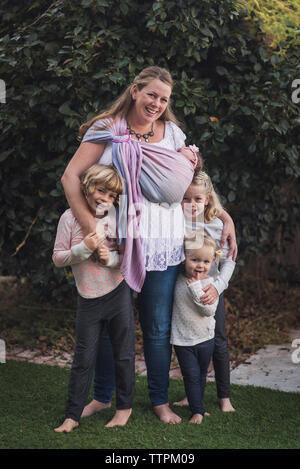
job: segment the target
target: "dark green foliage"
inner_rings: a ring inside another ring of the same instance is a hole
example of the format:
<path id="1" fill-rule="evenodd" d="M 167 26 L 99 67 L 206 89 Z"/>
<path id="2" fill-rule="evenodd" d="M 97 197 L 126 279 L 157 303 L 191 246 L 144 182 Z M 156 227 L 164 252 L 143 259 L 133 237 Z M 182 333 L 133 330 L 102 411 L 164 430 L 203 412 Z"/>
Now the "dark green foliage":
<path id="1" fill-rule="evenodd" d="M 3 0 L 0 7 L 2 21 L 0 29 L 0 78 L 5 80 L 7 91 L 6 104 L 0 104 L 1 218 L 0 225 L 1 269 L 3 274 L 29 275 L 32 283 L 57 297 L 62 297 L 68 288 L 65 278 L 72 282 L 72 277 L 52 266 L 51 256 L 58 218 L 67 206 L 60 182 L 64 168 L 78 146 L 77 135 L 79 125 L 96 114 L 118 96 L 143 67 L 154 64 L 168 68 L 174 77 L 173 109 L 185 126 L 188 142 L 197 144 L 204 153 L 205 165 L 235 222 L 239 241 L 240 263 L 249 255 L 263 250 L 273 251 L 275 237 L 279 229 L 282 237 L 289 237 L 289 228 L 293 228 L 299 208 L 299 139 L 299 105 L 291 103 L 292 81 L 300 77 L 296 54 L 292 49 L 286 57 L 270 54 L 259 32 L 255 37 L 232 1 L 191 0 L 165 1 L 93 0 L 47 2 L 40 0 L 31 3 Z M 15 256 L 11 254 L 30 232 L 26 241 Z"/>

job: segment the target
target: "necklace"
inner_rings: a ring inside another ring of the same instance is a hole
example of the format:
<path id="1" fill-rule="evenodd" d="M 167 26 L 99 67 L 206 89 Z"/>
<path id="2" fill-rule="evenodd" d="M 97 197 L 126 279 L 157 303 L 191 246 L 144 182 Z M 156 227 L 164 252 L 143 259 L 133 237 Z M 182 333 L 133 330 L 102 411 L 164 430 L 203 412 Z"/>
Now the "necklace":
<path id="1" fill-rule="evenodd" d="M 148 143 L 150 137 L 154 136 L 154 122 L 152 122 L 152 124 L 151 131 L 145 134 L 136 133 L 133 129 L 132 130 L 129 124 L 127 126 L 127 130 L 128 130 L 130 135 L 135 135 L 138 139 L 139 143 L 140 142 L 142 141 L 142 137 L 146 140 L 144 141 Z"/>

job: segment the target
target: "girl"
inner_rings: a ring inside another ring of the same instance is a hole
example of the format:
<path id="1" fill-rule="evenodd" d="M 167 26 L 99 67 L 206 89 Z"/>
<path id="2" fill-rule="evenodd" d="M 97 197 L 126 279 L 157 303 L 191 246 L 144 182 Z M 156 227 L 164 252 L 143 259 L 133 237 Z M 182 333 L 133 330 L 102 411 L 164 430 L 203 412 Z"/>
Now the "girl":
<path id="1" fill-rule="evenodd" d="M 227 287 L 235 267 L 235 262 L 228 256 L 229 248 L 228 243 L 225 243 L 222 248 L 222 257 L 219 262 L 213 264 L 210 274 L 215 280 L 202 289 L 204 293 L 201 299 L 203 305 L 213 304 L 219 297 L 219 301 L 215 316 L 216 323 L 215 332 L 215 346 L 213 356 L 213 361 L 217 390 L 217 394 L 219 399 L 221 410 L 226 412 L 235 410 L 230 401 L 230 372 L 229 359 L 225 329 L 225 313 L 223 292 Z M 222 238 L 223 222 L 218 217 L 222 209 L 220 201 L 213 187 L 210 177 L 203 170 L 195 173 L 192 183 L 189 187 L 184 196 L 182 203 L 182 207 L 184 212 L 186 227 L 186 236 L 193 239 L 193 233 L 198 233 L 201 229 L 219 244 Z M 174 403 L 174 405 L 180 406 L 188 404 L 187 399 Z"/>
<path id="2" fill-rule="evenodd" d="M 211 238 L 204 236 L 199 241 L 185 243 L 185 274 L 179 274 L 176 284 L 174 297 L 171 332 L 171 342 L 174 346 L 183 377 L 185 389 L 192 415 L 190 422 L 200 424 L 205 414 L 203 406 L 203 398 L 207 371 L 214 348 L 214 337 L 215 321 L 214 316 L 218 303 L 218 299 L 212 304 L 203 305 L 201 301 L 202 289 L 213 282 L 213 278 L 208 275 L 215 258 L 220 256 L 220 251 L 216 252 L 216 244 Z"/>
<path id="3" fill-rule="evenodd" d="M 115 363 L 116 389 L 116 414 L 106 426 L 125 425 L 131 413 L 135 381 L 135 368 L 134 321 L 130 290 L 119 270 L 120 261 L 116 241 L 108 236 L 107 224 L 112 225 L 109 221 L 109 216 L 118 201 L 118 197 L 123 191 L 122 179 L 113 167 L 95 164 L 84 173 L 81 180 L 81 187 L 91 212 L 97 221 L 96 230 L 83 238 L 81 227 L 70 209 L 66 210 L 59 221 L 53 256 L 53 261 L 57 267 L 71 266 L 78 291 L 78 305 L 76 321 L 76 344 L 69 385 L 65 422 L 54 431 L 68 433 L 78 426 L 79 422 L 88 394 L 94 369 L 100 332 L 105 320 L 108 324 L 109 335 L 112 343 Z M 97 249 L 100 262 L 94 261 L 92 255 Z"/>

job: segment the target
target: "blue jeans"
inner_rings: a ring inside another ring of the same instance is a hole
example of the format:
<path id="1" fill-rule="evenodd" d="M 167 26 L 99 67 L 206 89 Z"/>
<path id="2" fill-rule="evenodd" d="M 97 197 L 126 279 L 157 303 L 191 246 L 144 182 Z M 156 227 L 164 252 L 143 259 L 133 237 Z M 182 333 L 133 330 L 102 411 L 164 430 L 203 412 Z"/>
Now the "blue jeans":
<path id="1" fill-rule="evenodd" d="M 206 382 L 206 377 L 208 368 L 214 349 L 214 339 L 208 340 L 193 346 L 174 346 L 183 377 L 186 395 L 188 399 L 190 409 L 193 415 L 198 414 L 204 415 L 203 399 Z"/>
<path id="2" fill-rule="evenodd" d="M 147 368 L 147 374 L 149 394 L 152 405 L 156 406 L 168 403 L 169 373 L 172 347 L 170 343 L 170 332 L 173 297 L 174 289 L 180 265 L 168 267 L 166 271 L 151 271 L 146 273 L 146 278 L 141 292 L 138 298 L 139 317 L 143 334 L 144 352 L 145 360 Z M 114 374 L 113 355 L 107 330 L 104 328 L 100 338 L 100 345 L 98 351 L 95 369 L 94 390 L 94 399 L 106 403 L 111 401 L 115 385 Z"/>

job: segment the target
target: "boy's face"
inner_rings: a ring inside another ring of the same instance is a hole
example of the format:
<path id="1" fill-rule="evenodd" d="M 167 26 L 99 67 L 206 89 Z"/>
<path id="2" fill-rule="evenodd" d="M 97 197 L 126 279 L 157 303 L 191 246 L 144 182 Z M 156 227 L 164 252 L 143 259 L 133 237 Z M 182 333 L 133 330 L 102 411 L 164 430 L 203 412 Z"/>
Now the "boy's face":
<path id="1" fill-rule="evenodd" d="M 194 219 L 201 214 L 203 214 L 205 207 L 208 204 L 209 198 L 206 194 L 203 187 L 195 184 L 191 184 L 184 195 L 183 199 L 181 204 L 183 209 L 185 218 L 190 219 Z"/>
<path id="2" fill-rule="evenodd" d="M 191 250 L 186 251 L 185 269 L 186 275 L 190 278 L 202 279 L 207 276 L 215 259 L 215 255 L 214 250 L 211 246 L 203 246 L 202 248 Z"/>
<path id="3" fill-rule="evenodd" d="M 90 208 L 93 214 L 100 218 L 104 217 L 115 202 L 118 194 L 115 192 L 107 189 L 104 184 L 97 184 L 94 191 L 86 196 L 87 201 Z"/>

